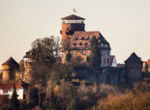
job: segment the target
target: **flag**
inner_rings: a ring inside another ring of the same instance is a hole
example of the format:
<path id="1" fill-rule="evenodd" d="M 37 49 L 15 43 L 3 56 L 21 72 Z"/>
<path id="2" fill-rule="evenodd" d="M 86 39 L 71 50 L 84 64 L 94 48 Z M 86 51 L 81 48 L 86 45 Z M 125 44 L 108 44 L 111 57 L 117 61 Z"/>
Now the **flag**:
<path id="1" fill-rule="evenodd" d="M 73 7 L 73 12 L 76 13 L 78 11 L 74 8 Z"/>

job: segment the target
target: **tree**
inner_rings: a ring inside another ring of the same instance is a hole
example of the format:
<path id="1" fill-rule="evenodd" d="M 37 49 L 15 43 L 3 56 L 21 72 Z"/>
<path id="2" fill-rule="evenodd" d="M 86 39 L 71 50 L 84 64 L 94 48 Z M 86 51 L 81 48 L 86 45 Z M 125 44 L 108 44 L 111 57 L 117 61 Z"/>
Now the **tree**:
<path id="1" fill-rule="evenodd" d="M 10 101 L 8 97 L 9 96 L 0 96 L 0 110 L 10 110 L 11 106 L 10 105 Z"/>
<path id="2" fill-rule="evenodd" d="M 32 44 L 32 47 L 30 51 L 30 56 L 32 61 L 31 65 L 32 69 L 31 74 L 32 72 L 32 80 L 33 78 L 32 82 L 34 82 L 31 84 L 39 84 L 43 86 L 46 86 L 47 80 L 48 80 L 50 76 L 51 70 L 52 69 L 54 64 L 59 61 L 60 57 L 59 54 L 60 56 L 60 50 L 59 41 L 54 40 L 54 38 L 53 37 L 49 38 L 45 37 L 47 38 L 40 39 L 36 39 Z"/>
<path id="3" fill-rule="evenodd" d="M 51 67 L 52 65 L 56 63 L 56 60 L 57 62 L 59 58 L 60 46 L 59 48 L 59 43 L 54 40 L 54 38 L 50 38 L 46 37 L 47 38 L 40 39 L 36 39 L 32 44 L 31 55 L 32 63 L 38 65 L 43 65 Z"/>
<path id="4" fill-rule="evenodd" d="M 71 52 L 71 50 L 70 45 L 71 47 L 70 37 L 68 35 L 66 38 L 62 43 L 63 43 L 62 48 L 62 50 L 65 54 L 66 52 L 66 61 L 69 62 L 70 62 L 72 57 Z"/>
<path id="5" fill-rule="evenodd" d="M 14 84 L 14 89 L 11 100 L 11 106 L 12 110 L 20 110 L 19 107 L 20 103 L 19 105 L 19 100 L 16 98 L 18 97 L 15 85 Z"/>
<path id="6" fill-rule="evenodd" d="M 66 108 L 66 110 L 76 110 L 76 102 L 75 98 L 72 98 L 68 104 Z"/>
<path id="7" fill-rule="evenodd" d="M 99 69 L 101 64 L 101 43 L 99 39 L 95 37 L 93 37 L 93 39 L 91 41 L 91 51 L 90 62 L 91 64 L 93 69 Z"/>

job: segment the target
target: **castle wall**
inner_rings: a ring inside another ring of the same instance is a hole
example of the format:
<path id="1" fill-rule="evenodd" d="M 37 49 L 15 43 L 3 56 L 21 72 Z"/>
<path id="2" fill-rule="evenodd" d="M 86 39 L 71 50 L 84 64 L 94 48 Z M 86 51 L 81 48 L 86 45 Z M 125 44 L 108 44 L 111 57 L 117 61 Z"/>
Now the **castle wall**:
<path id="1" fill-rule="evenodd" d="M 131 84 L 135 83 L 142 80 L 142 63 L 130 62 L 131 63 L 126 63 L 125 65 L 125 69 L 127 76 L 127 82 Z"/>

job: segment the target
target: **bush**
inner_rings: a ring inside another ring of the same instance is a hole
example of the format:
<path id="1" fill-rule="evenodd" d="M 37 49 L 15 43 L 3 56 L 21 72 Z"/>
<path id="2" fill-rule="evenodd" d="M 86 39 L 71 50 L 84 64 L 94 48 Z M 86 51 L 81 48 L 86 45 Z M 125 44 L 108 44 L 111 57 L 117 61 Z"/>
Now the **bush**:
<path id="1" fill-rule="evenodd" d="M 96 105 L 91 109 L 94 110 L 150 110 L 150 88 L 149 90 L 150 85 L 148 80 L 146 80 L 146 81 L 138 83 L 139 84 L 136 84 L 133 90 L 128 90 L 128 92 L 124 93 L 117 92 L 114 94 L 109 94 L 106 98 L 102 99 L 99 100 L 97 104 L 98 105 Z"/>

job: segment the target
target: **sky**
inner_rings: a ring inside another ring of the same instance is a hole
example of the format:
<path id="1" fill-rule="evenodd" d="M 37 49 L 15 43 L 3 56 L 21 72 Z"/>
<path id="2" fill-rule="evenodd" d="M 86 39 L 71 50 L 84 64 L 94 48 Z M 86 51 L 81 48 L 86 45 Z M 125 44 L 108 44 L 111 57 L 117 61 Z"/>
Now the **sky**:
<path id="1" fill-rule="evenodd" d="M 69 15 L 74 14 L 73 9 L 74 8 L 78 11 L 75 14 L 87 19 L 85 21 L 86 31 L 100 31 L 106 39 L 110 44 L 112 49 L 112 55 L 115 55 L 118 63 L 123 63 L 129 56 L 132 52 L 136 52 L 138 56 L 142 57 L 142 60 L 146 60 L 150 58 L 150 0 L 0 0 L 0 64 L 6 61 L 11 56 L 15 58 L 18 63 L 25 54 L 25 52 L 31 48 L 31 44 L 34 40 L 38 38 L 49 37 L 52 35 L 56 36 L 60 36 L 61 24 L 61 18 Z"/>

